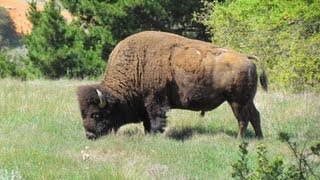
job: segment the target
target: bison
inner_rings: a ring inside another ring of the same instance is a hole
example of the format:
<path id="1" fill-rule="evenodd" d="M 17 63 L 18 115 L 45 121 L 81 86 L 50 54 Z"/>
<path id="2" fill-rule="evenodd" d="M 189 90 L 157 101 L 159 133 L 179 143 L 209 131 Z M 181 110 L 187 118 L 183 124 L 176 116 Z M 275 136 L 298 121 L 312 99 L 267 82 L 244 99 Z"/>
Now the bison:
<path id="1" fill-rule="evenodd" d="M 258 77 L 255 64 L 251 61 L 258 58 L 254 56 L 241 54 L 230 49 L 221 48 L 202 41 L 190 39 L 173 34 L 163 32 L 147 31 L 132 35 L 121 41 L 114 49 L 110 55 L 104 79 L 98 84 L 80 86 L 77 93 L 84 127 L 87 138 L 93 140 L 107 134 L 112 131 L 117 131 L 119 127 L 128 123 L 135 123 L 142 122 L 146 133 L 163 132 L 166 125 L 166 112 L 170 109 L 184 109 L 203 112 L 215 109 L 225 101 L 229 103 L 235 116 L 238 120 L 239 128 L 238 138 L 243 138 L 249 121 L 253 126 L 256 137 L 262 138 L 263 136 L 260 124 L 260 115 L 254 104 L 253 100 L 256 93 Z M 260 77 L 260 82 L 263 88 L 267 91 L 267 77 L 263 68 Z"/>

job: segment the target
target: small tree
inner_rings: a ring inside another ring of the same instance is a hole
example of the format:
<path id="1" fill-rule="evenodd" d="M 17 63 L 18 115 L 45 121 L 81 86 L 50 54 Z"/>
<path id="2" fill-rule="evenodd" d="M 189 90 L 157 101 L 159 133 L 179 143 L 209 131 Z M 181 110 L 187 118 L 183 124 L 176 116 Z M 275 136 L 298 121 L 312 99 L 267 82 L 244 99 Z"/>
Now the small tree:
<path id="1" fill-rule="evenodd" d="M 32 62 L 31 62 L 26 58 L 22 56 L 19 52 L 17 54 L 17 50 L 10 52 L 8 51 L 4 51 L 0 50 L 0 78 L 11 77 L 18 78 L 22 80 L 31 79 L 38 77 L 38 73 L 39 73 L 35 67 L 34 69 Z"/>
<path id="2" fill-rule="evenodd" d="M 74 24 L 67 25 L 66 22 L 61 14 L 60 8 L 56 6 L 54 0 L 51 0 L 46 3 L 43 11 L 37 11 L 35 0 L 29 3 L 30 7 L 28 13 L 28 17 L 33 26 L 32 28 L 32 32 L 24 38 L 24 42 L 28 50 L 27 56 L 29 57 L 31 62 L 37 67 L 38 67 L 44 76 L 50 78 L 69 77 L 73 77 L 98 76 L 103 72 L 105 64 L 101 57 L 103 43 L 100 42 L 100 39 L 95 41 L 93 40 L 96 35 L 103 34 L 103 32 L 99 32 L 91 33 L 87 35 Z"/>
<path id="3" fill-rule="evenodd" d="M 247 149 L 248 143 L 244 141 L 239 146 L 239 152 L 240 159 L 235 163 L 231 165 L 233 169 L 232 176 L 232 177 L 242 179 L 240 180 L 247 179 L 248 179 L 250 171 L 249 167 L 248 166 L 248 151 Z"/>
<path id="4" fill-rule="evenodd" d="M 191 0 L 187 1 L 183 0 L 127 0 L 109 0 L 105 1 L 97 0 L 93 1 L 87 0 L 77 1 L 61 0 L 73 15 L 79 17 L 78 19 L 84 26 L 103 26 L 110 31 L 112 38 L 117 42 L 134 33 L 146 30 L 157 30 L 171 32 L 189 37 L 200 39 L 207 41 L 209 41 L 209 35 L 205 33 L 205 28 L 202 23 L 193 21 L 193 13 L 200 10 L 203 6 L 202 2 L 198 0 Z"/>

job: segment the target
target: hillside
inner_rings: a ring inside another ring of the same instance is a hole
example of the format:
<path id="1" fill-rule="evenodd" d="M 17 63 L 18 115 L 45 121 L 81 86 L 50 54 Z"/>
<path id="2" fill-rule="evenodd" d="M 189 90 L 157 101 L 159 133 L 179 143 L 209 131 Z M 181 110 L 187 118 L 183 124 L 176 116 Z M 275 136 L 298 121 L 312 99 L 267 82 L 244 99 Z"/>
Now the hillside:
<path id="1" fill-rule="evenodd" d="M 5 8 L 1 7 L 0 8 L 0 49 L 4 48 L 5 47 L 13 47 L 19 44 L 19 37 L 16 32 L 15 29 L 14 25 L 11 18 L 10 17 L 9 13 Z"/>
<path id="2" fill-rule="evenodd" d="M 16 33 L 21 35 L 26 34 L 30 32 L 32 27 L 31 23 L 28 20 L 26 15 L 28 10 L 28 0 L 0 0 L 0 7 L 3 7 L 8 11 L 14 25 Z M 62 10 L 62 14 L 66 19 L 67 21 L 71 21 L 72 18 L 70 13 L 65 10 Z M 48 0 L 39 0 L 37 1 L 39 10 L 43 9 L 43 7 L 44 3 Z"/>

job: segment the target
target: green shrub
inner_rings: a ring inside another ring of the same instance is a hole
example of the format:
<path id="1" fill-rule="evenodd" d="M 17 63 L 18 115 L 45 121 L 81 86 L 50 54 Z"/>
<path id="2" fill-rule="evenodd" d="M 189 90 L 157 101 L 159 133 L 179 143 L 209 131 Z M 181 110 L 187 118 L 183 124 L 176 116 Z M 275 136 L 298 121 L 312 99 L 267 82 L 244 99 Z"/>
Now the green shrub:
<path id="1" fill-rule="evenodd" d="M 320 143 L 312 147 L 306 151 L 305 145 L 301 150 L 296 142 L 292 141 L 290 137 L 287 133 L 280 133 L 280 140 L 286 142 L 293 153 L 296 160 L 296 164 L 285 164 L 283 157 L 278 157 L 272 162 L 268 159 L 267 155 L 267 151 L 266 147 L 262 144 L 260 144 L 257 151 L 258 155 L 257 163 L 258 167 L 254 169 L 248 167 L 248 152 L 247 148 L 248 144 L 246 141 L 239 145 L 239 151 L 240 159 L 236 162 L 231 165 L 233 170 L 232 177 L 236 179 L 243 179 L 241 180 L 250 179 L 254 180 L 257 179 L 263 179 L 267 180 L 272 179 L 295 179 L 300 180 L 312 178 L 319 179 L 320 176 L 315 173 L 315 168 L 319 167 L 319 162 L 314 162 L 309 158 L 317 159 L 319 160 L 320 147 Z"/>
<path id="2" fill-rule="evenodd" d="M 248 179 L 250 171 L 249 167 L 248 166 L 248 151 L 247 149 L 248 143 L 244 141 L 243 143 L 239 145 L 239 149 L 240 153 L 239 152 L 240 158 L 236 163 L 235 163 L 231 165 L 233 169 L 232 176 L 232 177 L 236 178 L 236 177 L 240 179 Z"/>
<path id="3" fill-rule="evenodd" d="M 102 26 L 110 31 L 112 39 L 117 42 L 134 33 L 146 30 L 157 30 L 176 33 L 177 34 L 204 40 L 209 40 L 209 35 L 205 33 L 205 28 L 201 23 L 193 21 L 193 13 L 200 10 L 203 6 L 202 2 L 198 0 L 192 0 L 188 1 L 182 0 L 120 0 L 95 1 L 87 0 L 78 1 L 62 0 L 62 2 L 77 19 L 83 25 L 86 27 L 95 26 Z"/>
<path id="4" fill-rule="evenodd" d="M 266 66 L 271 82 L 271 86 L 282 87 L 298 92 L 307 90 L 316 91 L 320 91 L 320 48 L 320 9 L 320 1 L 299 0 L 301 1 L 279 0 L 264 1 L 256 0 L 236 0 L 234 1 L 227 1 L 220 3 L 208 3 L 204 13 L 196 15 L 197 19 L 207 27 L 212 35 L 212 40 L 214 44 L 233 48 L 243 53 L 254 54 L 261 58 Z"/>
<path id="5" fill-rule="evenodd" d="M 15 64 L 9 61 L 9 63 L 6 58 L 6 54 L 2 52 L 0 52 L 0 77 L 7 77 L 12 75 L 15 70 Z"/>
<path id="6" fill-rule="evenodd" d="M 76 23 L 69 24 L 68 26 L 61 14 L 61 10 L 56 7 L 54 0 L 51 0 L 45 4 L 44 10 L 40 12 L 37 10 L 35 1 L 31 1 L 28 16 L 33 25 L 32 31 L 29 35 L 25 36 L 23 41 L 28 50 L 27 55 L 33 65 L 38 68 L 43 76 L 49 78 L 58 78 L 62 77 L 77 78 L 82 78 L 87 76 L 91 76 L 95 77 L 100 75 L 104 72 L 105 64 L 102 54 L 105 44 L 104 38 L 108 35 L 102 27 L 93 27 L 88 35 L 83 31 L 78 29 Z"/>
<path id="7" fill-rule="evenodd" d="M 33 79 L 38 78 L 40 77 L 40 73 L 38 69 L 37 68 L 33 66 L 32 62 L 27 58 L 20 54 L 18 49 L 13 49 L 15 50 L 7 51 L 0 51 L 0 78 L 12 77 L 24 80 L 29 79 Z"/>

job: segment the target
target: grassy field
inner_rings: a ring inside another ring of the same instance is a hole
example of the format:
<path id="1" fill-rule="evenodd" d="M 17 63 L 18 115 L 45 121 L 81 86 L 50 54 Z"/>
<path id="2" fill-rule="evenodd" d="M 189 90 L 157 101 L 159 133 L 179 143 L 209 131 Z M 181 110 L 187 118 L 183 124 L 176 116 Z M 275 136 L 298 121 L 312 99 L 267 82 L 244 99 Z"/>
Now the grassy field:
<path id="1" fill-rule="evenodd" d="M 237 122 L 228 105 L 225 104 L 201 117 L 199 112 L 175 110 L 169 112 L 169 123 L 165 134 L 153 135 L 144 135 L 141 124 L 133 124 L 122 127 L 117 135 L 113 134 L 96 141 L 90 141 L 85 138 L 75 93 L 76 86 L 90 82 L 65 80 L 53 81 L 42 80 L 22 82 L 17 80 L 3 79 L 0 82 L 0 179 L 18 178 L 29 179 L 231 179 L 232 169 L 230 165 L 238 160 L 238 146 L 241 142 L 235 138 L 238 131 Z M 249 165 L 253 167 L 256 165 L 256 149 L 260 143 L 265 144 L 268 150 L 268 156 L 271 160 L 278 156 L 283 156 L 286 163 L 292 163 L 294 159 L 290 150 L 286 144 L 278 140 L 278 132 L 287 132 L 293 135 L 297 141 L 312 145 L 320 141 L 320 94 L 295 94 L 272 92 L 267 93 L 258 91 L 255 101 L 262 118 L 262 128 L 266 139 L 259 141 L 253 138 L 254 134 L 251 125 L 247 134 L 249 145 Z"/>

